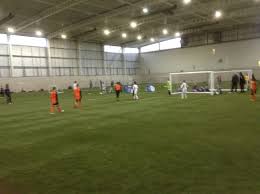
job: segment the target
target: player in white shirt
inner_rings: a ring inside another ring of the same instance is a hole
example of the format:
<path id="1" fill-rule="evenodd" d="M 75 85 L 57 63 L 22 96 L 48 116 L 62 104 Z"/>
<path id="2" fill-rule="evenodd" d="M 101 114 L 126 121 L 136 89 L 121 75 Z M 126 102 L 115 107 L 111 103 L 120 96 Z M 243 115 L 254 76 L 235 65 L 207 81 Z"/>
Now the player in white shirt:
<path id="1" fill-rule="evenodd" d="M 77 85 L 78 85 L 77 81 L 74 81 L 73 86 L 73 90 L 77 89 Z"/>
<path id="2" fill-rule="evenodd" d="M 137 94 L 138 94 L 138 90 L 139 88 L 136 82 L 134 82 L 133 87 L 133 98 L 134 100 L 138 100 L 139 98 Z"/>
<path id="3" fill-rule="evenodd" d="M 185 80 L 184 80 L 181 85 L 180 87 L 181 91 L 181 95 L 182 99 L 187 99 L 187 92 L 188 86 Z"/>

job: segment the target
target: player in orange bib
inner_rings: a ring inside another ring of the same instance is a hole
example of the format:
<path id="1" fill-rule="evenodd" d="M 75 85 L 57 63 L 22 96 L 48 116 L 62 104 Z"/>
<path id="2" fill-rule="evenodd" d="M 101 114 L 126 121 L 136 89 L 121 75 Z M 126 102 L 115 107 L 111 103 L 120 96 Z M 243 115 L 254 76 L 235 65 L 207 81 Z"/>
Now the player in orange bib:
<path id="1" fill-rule="evenodd" d="M 256 101 L 256 97 L 257 87 L 257 82 L 255 77 L 253 73 L 252 78 L 250 83 L 251 91 L 251 99 L 252 101 Z"/>
<path id="2" fill-rule="evenodd" d="M 122 90 L 122 86 L 121 86 L 120 82 L 117 82 L 114 87 L 114 88 L 116 95 L 117 101 L 119 101 L 120 94 Z"/>
<path id="3" fill-rule="evenodd" d="M 50 102 L 51 100 L 50 114 L 54 114 L 55 110 L 55 106 L 57 108 L 58 112 L 64 112 L 64 110 L 62 110 L 59 104 L 58 97 L 58 93 L 56 89 L 56 87 L 53 87 L 50 93 Z"/>
<path id="4" fill-rule="evenodd" d="M 74 104 L 74 108 L 81 108 L 81 103 L 82 95 L 81 90 L 79 86 L 79 85 L 78 83 L 74 90 L 74 100 L 75 100 Z"/>

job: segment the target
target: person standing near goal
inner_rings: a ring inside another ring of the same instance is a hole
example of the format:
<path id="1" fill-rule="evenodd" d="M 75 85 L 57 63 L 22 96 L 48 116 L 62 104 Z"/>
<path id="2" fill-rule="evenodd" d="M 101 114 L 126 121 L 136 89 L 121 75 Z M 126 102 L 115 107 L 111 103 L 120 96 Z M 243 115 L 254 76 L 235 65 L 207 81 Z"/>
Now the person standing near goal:
<path id="1" fill-rule="evenodd" d="M 180 87 L 181 91 L 181 98 L 183 99 L 187 99 L 187 94 L 188 86 L 185 80 L 184 80 L 181 85 Z"/>
<path id="2" fill-rule="evenodd" d="M 138 100 L 139 98 L 137 94 L 138 94 L 138 90 L 139 88 L 136 81 L 134 81 L 133 88 L 133 98 L 134 100 Z"/>
<path id="3" fill-rule="evenodd" d="M 172 85 L 170 79 L 168 79 L 166 85 L 166 86 L 168 90 L 168 95 L 171 95 L 171 91 Z"/>

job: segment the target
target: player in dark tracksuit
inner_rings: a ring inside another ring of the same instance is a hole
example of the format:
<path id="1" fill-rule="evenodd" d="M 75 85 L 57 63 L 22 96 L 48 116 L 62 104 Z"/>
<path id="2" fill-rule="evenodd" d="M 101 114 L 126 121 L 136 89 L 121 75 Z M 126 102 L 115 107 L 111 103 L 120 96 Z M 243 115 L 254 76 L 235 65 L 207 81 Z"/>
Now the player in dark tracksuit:
<path id="1" fill-rule="evenodd" d="M 231 92 L 237 92 L 238 85 L 239 81 L 239 76 L 236 74 L 235 73 L 232 77 L 232 83 Z"/>
<path id="2" fill-rule="evenodd" d="M 6 84 L 6 88 L 5 88 L 4 92 L 6 99 L 7 104 L 12 104 L 11 92 L 8 84 Z"/>
<path id="3" fill-rule="evenodd" d="M 243 93 L 246 91 L 244 90 L 245 88 L 246 81 L 244 76 L 241 71 L 239 74 L 239 80 L 241 92 L 242 93 Z"/>
<path id="4" fill-rule="evenodd" d="M 5 94 L 3 87 L 1 85 L 0 92 L 0 97 L 4 97 L 4 92 Z"/>

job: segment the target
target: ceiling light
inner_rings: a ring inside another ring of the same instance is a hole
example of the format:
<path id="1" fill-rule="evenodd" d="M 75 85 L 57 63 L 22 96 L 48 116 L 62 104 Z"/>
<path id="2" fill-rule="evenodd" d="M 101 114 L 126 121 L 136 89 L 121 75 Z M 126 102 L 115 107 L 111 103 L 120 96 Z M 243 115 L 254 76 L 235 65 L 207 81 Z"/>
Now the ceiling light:
<path id="1" fill-rule="evenodd" d="M 126 33 L 122 33 L 121 37 L 122 35 L 122 38 L 127 38 L 127 34 Z"/>
<path id="2" fill-rule="evenodd" d="M 185 4 L 187 4 L 191 3 L 191 0 L 183 0 L 184 5 Z"/>
<path id="3" fill-rule="evenodd" d="M 155 42 L 155 40 L 153 37 L 151 38 L 150 39 L 151 42 Z"/>
<path id="4" fill-rule="evenodd" d="M 142 40 L 142 36 L 140 35 L 138 35 L 137 38 L 138 40 Z"/>
<path id="5" fill-rule="evenodd" d="M 111 33 L 110 30 L 106 29 L 102 32 L 106 35 L 109 35 Z"/>
<path id="6" fill-rule="evenodd" d="M 14 33 L 15 31 L 16 30 L 12 27 L 8 27 L 7 30 L 9 33 Z"/>
<path id="7" fill-rule="evenodd" d="M 40 31 L 38 30 L 34 33 L 38 36 L 42 36 L 44 34 Z"/>
<path id="8" fill-rule="evenodd" d="M 181 35 L 181 33 L 180 32 L 176 32 L 175 35 L 175 37 L 180 37 Z"/>
<path id="9" fill-rule="evenodd" d="M 130 25 L 132 28 L 136 28 L 137 27 L 137 23 L 134 21 L 133 20 L 130 24 Z"/>
<path id="10" fill-rule="evenodd" d="M 166 35 L 168 34 L 168 30 L 167 29 L 163 29 L 162 32 L 165 36 Z"/>
<path id="11" fill-rule="evenodd" d="M 64 39 L 68 38 L 67 37 L 67 35 L 65 34 L 61 34 L 61 38 Z"/>
<path id="12" fill-rule="evenodd" d="M 143 13 L 147 14 L 149 11 L 150 10 L 146 7 L 145 7 L 142 9 Z"/>
<path id="13" fill-rule="evenodd" d="M 218 18 L 222 17 L 222 12 L 220 10 L 216 10 L 218 11 L 215 11 L 215 18 Z"/>

